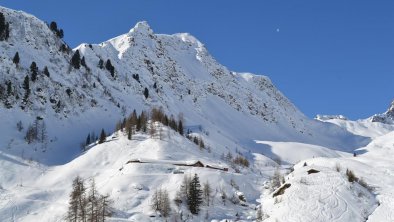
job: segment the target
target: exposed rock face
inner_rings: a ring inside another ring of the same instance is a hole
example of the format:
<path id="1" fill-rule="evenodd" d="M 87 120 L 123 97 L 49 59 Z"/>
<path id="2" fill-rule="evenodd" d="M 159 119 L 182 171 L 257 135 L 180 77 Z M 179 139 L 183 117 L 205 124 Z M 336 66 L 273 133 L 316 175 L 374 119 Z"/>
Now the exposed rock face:
<path id="1" fill-rule="evenodd" d="M 394 124 L 394 99 L 393 101 L 388 109 L 385 113 L 381 114 L 377 114 L 371 117 L 371 121 L 374 122 L 379 122 L 389 124 Z"/>

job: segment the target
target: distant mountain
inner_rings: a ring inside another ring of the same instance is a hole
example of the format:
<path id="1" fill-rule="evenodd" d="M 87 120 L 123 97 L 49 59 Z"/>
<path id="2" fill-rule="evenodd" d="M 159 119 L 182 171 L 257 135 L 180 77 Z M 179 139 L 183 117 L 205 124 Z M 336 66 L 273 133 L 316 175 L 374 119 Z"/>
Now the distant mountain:
<path id="1" fill-rule="evenodd" d="M 385 113 L 381 114 L 377 114 L 371 117 L 370 120 L 373 122 L 379 122 L 389 124 L 394 124 L 394 99 L 393 101 L 388 109 Z"/>

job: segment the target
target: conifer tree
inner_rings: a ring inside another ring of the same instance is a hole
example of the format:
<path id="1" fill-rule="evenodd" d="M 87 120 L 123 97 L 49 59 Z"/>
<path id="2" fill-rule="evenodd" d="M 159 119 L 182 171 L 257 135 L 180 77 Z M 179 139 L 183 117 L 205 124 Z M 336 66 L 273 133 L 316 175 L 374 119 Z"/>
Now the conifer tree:
<path id="1" fill-rule="evenodd" d="M 12 85 L 11 81 L 7 81 L 6 83 L 7 91 L 7 95 L 10 96 L 12 95 Z"/>
<path id="2" fill-rule="evenodd" d="M 132 128 L 128 129 L 128 137 L 127 135 L 128 140 L 132 140 L 132 129 L 130 129 Z"/>
<path id="3" fill-rule="evenodd" d="M 100 144 L 105 142 L 106 140 L 106 134 L 103 128 L 100 135 L 99 142 L 98 143 Z"/>
<path id="4" fill-rule="evenodd" d="M 57 23 L 54 21 L 52 21 L 49 26 L 50 30 L 58 36 L 59 38 L 63 38 L 64 37 L 64 33 L 63 29 L 58 29 Z"/>
<path id="5" fill-rule="evenodd" d="M 184 135 L 183 122 L 180 118 L 178 122 L 178 127 L 177 127 L 179 134 L 183 136 Z"/>
<path id="6" fill-rule="evenodd" d="M 25 89 L 24 101 L 27 102 L 27 100 L 30 94 L 30 90 L 29 81 L 30 83 L 29 77 L 27 74 L 24 79 L 23 85 L 23 89 Z"/>
<path id="7" fill-rule="evenodd" d="M 149 90 L 145 87 L 144 91 L 144 95 L 146 99 L 148 98 L 149 94 Z"/>
<path id="8" fill-rule="evenodd" d="M 16 52 L 13 58 L 13 63 L 17 65 L 15 66 L 18 66 L 20 61 L 19 53 L 17 52 Z"/>
<path id="9" fill-rule="evenodd" d="M 102 69 L 104 68 L 104 61 L 101 59 L 100 58 L 98 65 L 99 68 Z"/>
<path id="10" fill-rule="evenodd" d="M 3 41 L 8 39 L 9 37 L 9 25 L 5 20 L 4 14 L 0 12 L 0 41 Z"/>
<path id="11" fill-rule="evenodd" d="M 31 64 L 30 69 L 31 75 L 31 79 L 34 83 L 36 81 L 38 73 L 38 68 L 35 62 L 33 61 Z"/>
<path id="12" fill-rule="evenodd" d="M 89 146 L 87 145 L 91 144 L 91 138 L 89 133 L 86 139 L 85 146 Z"/>
<path id="13" fill-rule="evenodd" d="M 64 33 L 63 29 L 59 29 L 57 33 L 57 35 L 59 38 L 63 38 L 64 37 Z"/>
<path id="14" fill-rule="evenodd" d="M 106 68 L 110 73 L 113 78 L 115 77 L 115 69 L 113 65 L 112 64 L 110 59 L 109 58 L 106 62 L 105 66 Z"/>
<path id="15" fill-rule="evenodd" d="M 87 68 L 86 61 L 85 62 L 85 57 L 83 56 L 81 60 L 81 65 L 85 67 L 86 68 Z"/>
<path id="16" fill-rule="evenodd" d="M 81 65 L 81 60 L 79 50 L 76 50 L 74 54 L 71 59 L 71 63 L 72 67 L 76 68 L 74 69 L 79 69 Z"/>
<path id="17" fill-rule="evenodd" d="M 140 125 L 142 132 L 146 133 L 147 131 L 148 116 L 147 115 L 145 111 L 141 111 L 141 113 L 139 117 Z"/>
<path id="18" fill-rule="evenodd" d="M 202 193 L 201 186 L 199 180 L 199 178 L 196 173 L 190 183 L 190 188 L 188 196 L 188 201 L 187 201 L 189 209 L 192 214 L 198 214 L 199 210 L 200 210 L 200 206 L 202 202 Z"/>
<path id="19" fill-rule="evenodd" d="M 47 66 L 45 66 L 43 71 L 44 75 L 47 75 L 45 76 L 50 77 L 50 74 L 48 69 Z"/>
<path id="20" fill-rule="evenodd" d="M 50 30 L 53 32 L 57 32 L 58 29 L 57 24 L 55 21 L 52 21 L 49 26 Z"/>

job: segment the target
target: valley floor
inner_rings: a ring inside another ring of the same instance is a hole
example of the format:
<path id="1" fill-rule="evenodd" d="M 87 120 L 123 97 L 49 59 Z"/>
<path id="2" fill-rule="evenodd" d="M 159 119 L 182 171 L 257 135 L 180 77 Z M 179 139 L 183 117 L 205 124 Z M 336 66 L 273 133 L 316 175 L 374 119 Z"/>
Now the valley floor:
<path id="1" fill-rule="evenodd" d="M 87 184 L 94 178 L 99 192 L 110 195 L 113 201 L 114 213 L 109 221 L 160 221 L 165 220 L 151 209 L 151 197 L 154 191 L 160 188 L 169 191 L 172 210 L 170 221 L 182 218 L 185 221 L 257 221 L 258 209 L 262 208 L 262 221 L 344 221 L 367 221 L 371 222 L 394 221 L 394 166 L 391 161 L 394 154 L 394 131 L 377 137 L 366 147 L 356 150 L 357 156 L 319 146 L 300 143 L 286 142 L 256 141 L 262 148 L 262 154 L 250 153 L 248 157 L 252 162 L 249 168 L 235 166 L 223 159 L 222 153 L 200 149 L 195 144 L 169 129 L 164 130 L 166 137 L 162 140 L 143 134 L 134 135 L 133 140 L 128 140 L 126 136 L 119 132 L 107 138 L 107 142 L 95 146 L 65 165 L 48 167 L 1 152 L 0 156 L 1 172 L 0 193 L 0 221 L 64 221 L 67 211 L 72 179 L 80 175 Z M 210 206 L 202 206 L 199 215 L 190 215 L 185 204 L 175 205 L 173 200 L 182 183 L 184 176 L 198 174 L 202 184 L 208 182 L 213 189 Z M 288 186 L 283 193 L 273 197 L 278 190 L 273 188 L 270 181 L 278 166 L 274 158 L 280 158 L 282 162 L 280 173 L 284 176 L 284 186 Z M 349 182 L 346 173 L 350 169 L 361 182 Z M 198 161 L 214 168 L 191 166 Z M 307 171 L 312 169 L 318 171 L 309 175 Z M 224 203 L 222 197 L 223 192 L 227 196 Z"/>

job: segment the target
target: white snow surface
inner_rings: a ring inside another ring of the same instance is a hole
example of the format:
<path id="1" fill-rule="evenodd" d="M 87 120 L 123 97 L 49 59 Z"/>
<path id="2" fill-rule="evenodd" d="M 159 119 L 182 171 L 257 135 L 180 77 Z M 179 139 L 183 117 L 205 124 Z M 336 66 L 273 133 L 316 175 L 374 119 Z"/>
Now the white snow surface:
<path id="1" fill-rule="evenodd" d="M 129 32 L 99 44 L 82 44 L 68 53 L 60 52 L 59 48 L 65 42 L 55 36 L 45 23 L 29 14 L 0 7 L 10 25 L 10 39 L 0 42 L 0 86 L 5 87 L 6 82 L 12 82 L 14 95 L 0 100 L 0 221 L 64 221 L 72 181 L 78 174 L 88 182 L 94 178 L 100 193 L 109 193 L 114 201 L 115 212 L 110 221 L 163 221 L 150 208 L 150 197 L 158 187 L 167 189 L 172 200 L 185 174 L 198 174 L 202 182 L 209 181 L 214 189 L 213 207 L 203 206 L 200 215 L 191 217 L 188 221 L 236 221 L 251 221 L 256 220 L 256 207 L 262 205 L 268 221 L 366 221 L 394 221 L 393 194 L 394 178 L 392 161 L 394 144 L 393 125 L 364 120 L 352 121 L 341 118 L 324 118 L 317 120 L 307 118 L 280 92 L 266 76 L 231 71 L 216 61 L 201 42 L 188 33 L 168 35 L 155 34 L 146 22 L 139 22 Z M 92 130 L 98 135 L 101 128 L 112 133 L 116 121 L 126 116 L 133 110 L 148 110 L 153 107 L 162 107 L 167 114 L 184 114 L 186 129 L 193 129 L 193 135 L 201 136 L 212 151 L 202 150 L 185 138 L 164 127 L 164 139 L 151 138 L 143 134 L 134 135 L 131 141 L 121 132 L 113 133 L 104 144 L 92 144 L 87 152 L 81 152 L 79 145 Z M 281 168 L 284 174 L 289 166 L 296 163 L 294 172 L 285 177 L 287 182 L 292 184 L 277 201 L 263 188 L 277 167 Z M 26 128 L 38 117 L 43 118 L 47 126 L 47 143 L 25 143 Z M 30 82 L 31 93 L 28 105 L 22 102 L 24 91 L 22 84 L 32 61 L 37 62 L 40 72 L 36 82 Z M 220 157 L 229 152 L 243 154 L 251 163 L 250 168 L 234 167 Z M 347 167 L 375 189 L 371 192 L 357 184 L 347 182 L 343 173 Z M 88 68 L 73 69 L 69 60 L 77 49 L 85 58 Z M 198 160 L 204 164 L 229 168 L 229 172 L 213 169 L 173 165 L 177 163 L 191 163 Z M 247 202 L 234 204 L 229 199 L 223 206 L 218 190 L 224 190 L 229 198 L 243 194 Z M 100 58 L 105 62 L 109 59 L 115 68 L 115 78 L 107 70 L 98 68 Z M 177 208 L 172 202 L 172 218 L 182 211 L 185 216 L 188 211 L 185 207 Z M 17 51 L 21 57 L 18 67 L 11 61 Z M 20 120 L 25 128 L 20 133 L 15 126 Z M 307 176 L 305 171 L 311 168 L 321 171 Z M 51 77 L 43 76 L 42 71 L 47 66 Z M 341 164 L 342 172 L 335 172 L 335 164 Z M 142 91 L 149 88 L 149 96 L 146 100 Z M 147 163 L 126 163 L 131 160 L 140 160 Z M 281 159 L 284 165 L 278 166 L 277 159 Z M 139 82 L 131 77 L 139 74 Z"/>

